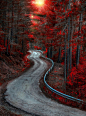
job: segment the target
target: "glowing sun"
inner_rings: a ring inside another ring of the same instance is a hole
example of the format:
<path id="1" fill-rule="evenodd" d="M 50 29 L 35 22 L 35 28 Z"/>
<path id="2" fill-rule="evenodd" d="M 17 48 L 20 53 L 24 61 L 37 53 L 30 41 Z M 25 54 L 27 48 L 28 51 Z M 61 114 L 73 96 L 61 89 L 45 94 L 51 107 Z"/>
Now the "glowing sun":
<path id="1" fill-rule="evenodd" d="M 44 5 L 44 0 L 35 0 L 35 4 L 40 7 Z"/>

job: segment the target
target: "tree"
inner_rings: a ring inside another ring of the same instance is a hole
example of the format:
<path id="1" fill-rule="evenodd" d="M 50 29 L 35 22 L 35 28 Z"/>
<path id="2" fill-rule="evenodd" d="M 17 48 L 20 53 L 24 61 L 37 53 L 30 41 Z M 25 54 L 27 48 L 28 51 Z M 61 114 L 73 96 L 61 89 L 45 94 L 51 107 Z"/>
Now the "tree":
<path id="1" fill-rule="evenodd" d="M 0 24 L 1 28 L 4 33 L 4 36 L 1 38 L 4 38 L 4 47 L 6 47 L 5 53 L 8 55 L 16 55 L 22 53 L 24 54 L 22 55 L 25 55 L 27 51 L 27 44 L 26 44 L 28 40 L 28 35 L 29 31 L 28 31 L 30 24 L 31 26 L 30 19 L 30 18 L 25 16 L 24 13 L 25 15 L 26 10 L 27 10 L 24 2 L 19 0 L 16 1 L 12 0 L 13 1 L 9 0 L 10 1 L 5 0 L 1 0 L 0 3 L 1 3 L 0 16 Z"/>

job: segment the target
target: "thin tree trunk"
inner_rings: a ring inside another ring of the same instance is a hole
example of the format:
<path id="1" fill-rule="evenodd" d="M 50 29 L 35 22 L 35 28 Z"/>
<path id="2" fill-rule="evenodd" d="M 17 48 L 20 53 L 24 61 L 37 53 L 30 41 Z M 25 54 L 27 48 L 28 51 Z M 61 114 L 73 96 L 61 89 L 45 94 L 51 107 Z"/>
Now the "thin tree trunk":
<path id="1" fill-rule="evenodd" d="M 11 10 L 12 8 L 11 15 L 12 20 L 11 23 L 11 31 L 10 40 L 12 44 L 13 36 L 13 0 L 11 2 Z M 13 47 L 11 43 L 10 47 L 10 51 L 12 51 L 12 47 Z"/>
<path id="2" fill-rule="evenodd" d="M 80 45 L 78 43 L 77 47 L 76 56 L 76 65 L 78 66 L 79 65 L 80 53 Z M 79 32 L 81 30 L 82 22 L 82 12 L 80 15 L 80 16 L 79 22 L 80 21 Z M 80 39 L 79 37 L 78 39 Z"/>
<path id="3" fill-rule="evenodd" d="M 70 63 L 69 65 L 70 53 L 69 43 L 70 37 L 70 17 L 68 17 L 68 43 L 67 56 L 67 77 L 69 74 L 69 67 Z M 70 8 L 70 0 L 69 1 L 69 10 Z"/>
<path id="4" fill-rule="evenodd" d="M 52 46 L 51 44 L 50 51 L 50 58 L 52 58 Z M 52 41 L 51 39 L 51 43 L 52 45 Z"/>
<path id="5" fill-rule="evenodd" d="M 79 63 L 80 51 L 80 45 L 77 45 L 76 57 L 76 61 L 77 67 Z"/>
<path id="6" fill-rule="evenodd" d="M 65 53 L 64 66 L 64 74 L 65 86 L 65 90 L 66 88 L 66 32 L 65 34 Z"/>
<path id="7" fill-rule="evenodd" d="M 9 55 L 8 50 L 9 43 L 8 43 L 10 39 L 10 30 L 9 26 L 10 26 L 9 20 L 8 19 L 7 28 L 7 34 L 8 32 L 7 39 L 7 45 L 6 49 L 7 55 Z M 7 14 L 9 14 L 9 3 L 7 2 Z M 9 19 L 9 17 L 6 18 Z M 6 1 L 7 1 L 7 0 L 6 0 Z"/>
<path id="8" fill-rule="evenodd" d="M 66 92 L 66 87 L 67 75 L 67 70 L 66 63 L 67 65 L 66 59 L 67 61 L 66 51 L 67 53 L 66 47 L 67 41 L 66 43 L 66 31 L 64 29 L 65 35 L 64 37 L 65 39 L 64 41 L 65 45 L 64 58 L 64 84 L 65 94 Z M 67 103 L 67 98 L 66 101 Z M 66 21 L 66 20 L 65 19 L 65 21 Z"/>
<path id="9" fill-rule="evenodd" d="M 7 41 L 6 52 L 7 56 L 9 54 L 8 51 L 8 38 L 7 36 Z"/>
<path id="10" fill-rule="evenodd" d="M 6 9 L 3 9 L 3 13 L 2 24 L 2 30 L 5 31 L 6 21 L 5 23 L 6 19 Z M 6 36 L 5 34 L 4 37 L 4 45 L 5 47 Z"/>
<path id="11" fill-rule="evenodd" d="M 49 49 L 48 47 L 47 57 L 50 57 Z"/>
<path id="12" fill-rule="evenodd" d="M 45 51 L 45 46 L 43 46 L 43 51 Z"/>
<path id="13" fill-rule="evenodd" d="M 56 62 L 61 63 L 61 47 L 59 47 L 59 50 L 58 61 Z"/>
<path id="14" fill-rule="evenodd" d="M 70 69 L 72 69 L 72 44 L 70 47 Z M 73 32 L 74 32 L 73 19 L 73 15 L 72 17 L 72 25 L 70 26 L 72 26 L 71 39 L 72 41 Z"/>
<path id="15" fill-rule="evenodd" d="M 24 53 L 24 47 L 23 38 L 22 40 L 22 47 L 21 52 Z"/>
<path id="16" fill-rule="evenodd" d="M 70 34 L 70 17 L 68 17 L 68 43 L 67 56 L 67 77 L 69 74 L 69 65 L 70 53 L 69 54 L 70 51 L 69 46 Z"/>

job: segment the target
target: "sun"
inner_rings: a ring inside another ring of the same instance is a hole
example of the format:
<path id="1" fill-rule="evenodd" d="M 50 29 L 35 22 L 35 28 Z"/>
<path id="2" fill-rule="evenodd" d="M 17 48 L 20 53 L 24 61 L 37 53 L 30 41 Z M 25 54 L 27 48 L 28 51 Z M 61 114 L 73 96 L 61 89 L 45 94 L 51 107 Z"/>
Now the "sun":
<path id="1" fill-rule="evenodd" d="M 44 4 L 44 0 L 35 0 L 35 4 L 40 7 L 42 7 Z"/>

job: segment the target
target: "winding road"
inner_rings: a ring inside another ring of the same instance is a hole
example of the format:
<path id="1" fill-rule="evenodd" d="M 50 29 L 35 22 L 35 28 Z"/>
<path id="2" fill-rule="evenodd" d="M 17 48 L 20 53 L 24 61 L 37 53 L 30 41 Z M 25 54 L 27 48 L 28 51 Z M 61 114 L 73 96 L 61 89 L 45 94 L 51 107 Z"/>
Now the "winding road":
<path id="1" fill-rule="evenodd" d="M 24 73 L 19 77 L 11 82 L 7 85 L 7 89 L 5 93 L 5 98 L 7 102 L 11 104 L 11 105 L 21 109 L 21 110 L 25 111 L 29 113 L 33 113 L 40 116 L 86 116 L 86 112 L 81 110 L 60 104 L 51 99 L 46 97 L 42 92 L 39 87 L 39 80 L 42 76 L 44 73 L 44 72 L 48 67 L 48 65 L 41 59 L 40 58 L 41 53 L 37 51 L 33 50 L 35 51 L 30 51 L 31 53 L 32 54 L 28 56 L 28 58 L 33 60 L 34 62 L 34 66 L 28 70 L 28 71 Z"/>

